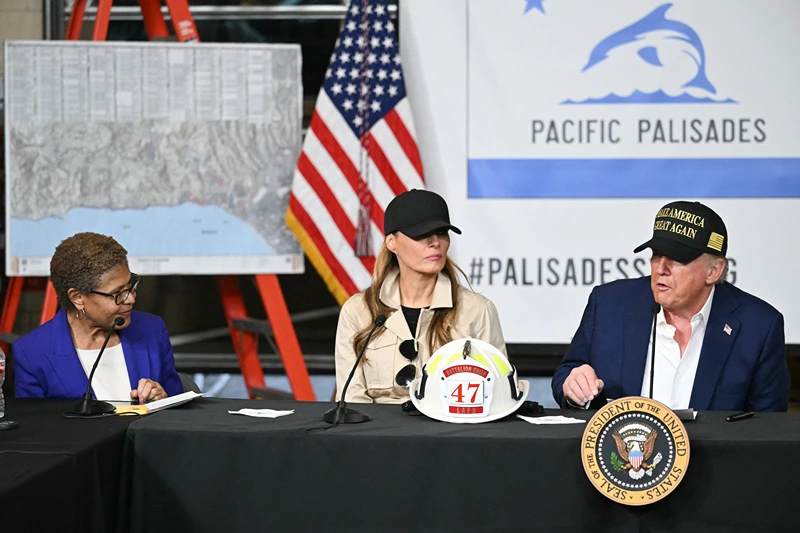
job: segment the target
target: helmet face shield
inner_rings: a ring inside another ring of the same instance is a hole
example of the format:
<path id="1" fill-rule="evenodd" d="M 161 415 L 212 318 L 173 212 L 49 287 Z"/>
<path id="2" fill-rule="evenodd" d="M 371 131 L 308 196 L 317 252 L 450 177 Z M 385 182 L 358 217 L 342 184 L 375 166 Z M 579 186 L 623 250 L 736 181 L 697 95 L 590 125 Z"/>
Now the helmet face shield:
<path id="1" fill-rule="evenodd" d="M 435 352 L 423 369 L 421 378 L 413 380 L 410 387 L 411 400 L 420 412 L 437 420 L 458 423 L 478 423 L 496 420 L 514 413 L 527 398 L 529 387 L 526 381 L 519 382 L 515 368 L 499 350 L 485 342 L 471 338 L 452 341 Z"/>

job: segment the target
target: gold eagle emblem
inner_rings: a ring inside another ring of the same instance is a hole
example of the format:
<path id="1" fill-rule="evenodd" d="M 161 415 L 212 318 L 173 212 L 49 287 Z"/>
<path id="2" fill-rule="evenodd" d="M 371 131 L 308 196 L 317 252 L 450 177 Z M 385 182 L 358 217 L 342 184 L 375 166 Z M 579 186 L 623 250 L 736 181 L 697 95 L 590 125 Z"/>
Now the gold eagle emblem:
<path id="1" fill-rule="evenodd" d="M 662 458 L 659 452 L 650 464 L 648 462 L 653 454 L 657 433 L 647 425 L 641 424 L 632 424 L 621 428 L 612 434 L 620 457 L 625 464 L 618 470 L 622 472 L 627 471 L 632 479 L 640 479 L 646 474 L 651 476 L 653 470 Z"/>

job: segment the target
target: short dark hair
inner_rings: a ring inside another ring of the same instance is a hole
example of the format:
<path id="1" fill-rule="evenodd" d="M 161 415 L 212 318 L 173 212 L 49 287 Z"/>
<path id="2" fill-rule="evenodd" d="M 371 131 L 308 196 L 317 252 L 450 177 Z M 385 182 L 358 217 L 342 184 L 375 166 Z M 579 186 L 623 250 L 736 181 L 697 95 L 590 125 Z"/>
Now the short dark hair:
<path id="1" fill-rule="evenodd" d="M 127 264 L 127 250 L 111 237 L 91 232 L 83 232 L 74 235 L 64 240 L 57 246 L 50 263 L 50 278 L 53 284 L 60 305 L 67 310 L 75 309 L 67 294 L 70 288 L 74 288 L 84 293 L 88 292 L 97 288 L 103 275 L 119 265 Z"/>

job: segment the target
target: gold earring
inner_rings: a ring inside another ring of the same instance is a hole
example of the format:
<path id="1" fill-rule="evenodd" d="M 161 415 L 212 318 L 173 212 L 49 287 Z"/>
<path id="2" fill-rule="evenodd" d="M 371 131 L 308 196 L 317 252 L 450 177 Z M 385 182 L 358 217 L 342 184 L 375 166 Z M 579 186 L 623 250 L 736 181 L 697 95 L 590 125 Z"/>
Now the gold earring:
<path id="1" fill-rule="evenodd" d="M 86 317 L 86 313 L 85 308 L 81 308 L 76 311 L 76 317 L 78 320 L 82 320 Z"/>

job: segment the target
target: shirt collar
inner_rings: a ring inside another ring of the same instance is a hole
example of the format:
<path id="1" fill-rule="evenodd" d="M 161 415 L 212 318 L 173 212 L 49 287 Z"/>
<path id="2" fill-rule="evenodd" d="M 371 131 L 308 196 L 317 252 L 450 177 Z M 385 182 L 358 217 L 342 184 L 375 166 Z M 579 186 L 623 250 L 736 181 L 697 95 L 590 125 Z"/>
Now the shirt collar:
<path id="1" fill-rule="evenodd" d="M 715 286 L 712 286 L 712 290 L 710 293 L 706 302 L 699 312 L 693 319 L 699 315 L 701 316 L 704 324 L 708 324 L 712 303 L 715 291 Z"/>
<path id="2" fill-rule="evenodd" d="M 704 305 L 699 312 L 692 317 L 691 321 L 693 324 L 697 320 L 701 320 L 705 326 L 708 322 L 715 290 L 715 286 L 712 286 L 712 290 L 709 295 Z M 657 318 L 657 326 L 668 325 L 667 324 L 663 307 L 662 306 Z"/>

